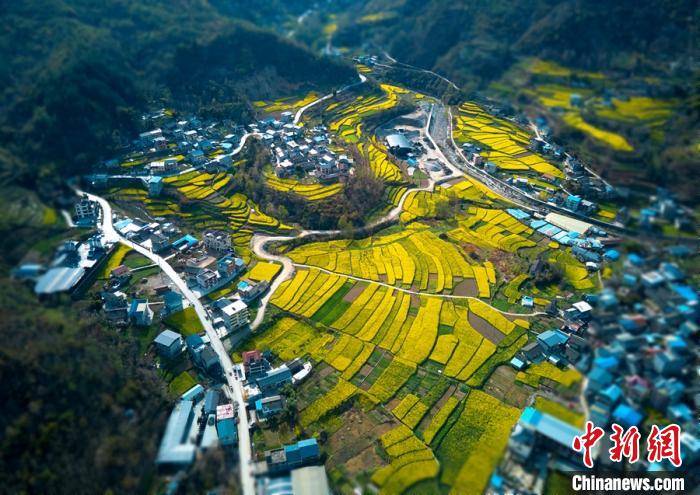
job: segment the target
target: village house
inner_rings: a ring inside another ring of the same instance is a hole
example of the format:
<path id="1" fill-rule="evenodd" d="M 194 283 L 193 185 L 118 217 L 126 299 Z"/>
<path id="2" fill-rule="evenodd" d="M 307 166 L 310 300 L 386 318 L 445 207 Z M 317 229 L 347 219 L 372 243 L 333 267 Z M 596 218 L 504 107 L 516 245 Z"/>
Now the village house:
<path id="1" fill-rule="evenodd" d="M 228 233 L 221 231 L 208 231 L 204 233 L 203 240 L 204 244 L 207 249 L 219 252 L 226 252 L 232 250 L 232 244 L 231 237 Z"/>

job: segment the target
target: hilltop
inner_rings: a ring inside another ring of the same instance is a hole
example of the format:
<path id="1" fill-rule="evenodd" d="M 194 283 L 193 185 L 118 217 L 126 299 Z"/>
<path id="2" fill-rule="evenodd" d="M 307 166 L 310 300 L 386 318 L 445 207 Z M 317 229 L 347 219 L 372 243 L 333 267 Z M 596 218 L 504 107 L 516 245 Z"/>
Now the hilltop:
<path id="1" fill-rule="evenodd" d="M 209 112 L 235 119 L 251 115 L 248 101 L 302 90 L 323 89 L 340 84 L 354 77 L 354 72 L 342 63 L 321 58 L 300 45 L 283 39 L 276 34 L 236 20 L 205 1 L 185 2 L 155 1 L 145 7 L 139 2 L 126 1 L 104 4 L 76 0 L 34 1 L 9 4 L 0 17 L 7 30 L 0 43 L 0 55 L 5 62 L 0 70 L 2 118 L 0 122 L 0 175 L 4 182 L 17 181 L 31 187 L 38 175 L 49 179 L 56 171 L 65 176 L 83 171 L 106 150 L 113 149 L 138 128 L 138 116 L 146 106 L 156 104 L 180 110 Z"/>

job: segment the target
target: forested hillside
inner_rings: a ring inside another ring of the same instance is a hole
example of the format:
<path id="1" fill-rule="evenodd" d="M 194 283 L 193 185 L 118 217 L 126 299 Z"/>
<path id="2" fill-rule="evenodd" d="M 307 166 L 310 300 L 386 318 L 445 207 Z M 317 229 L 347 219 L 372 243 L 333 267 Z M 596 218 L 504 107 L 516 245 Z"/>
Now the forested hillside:
<path id="1" fill-rule="evenodd" d="M 454 2 L 443 0 L 418 1 L 372 0 L 343 15 L 334 39 L 334 44 L 356 46 L 371 43 L 386 50 L 400 61 L 439 71 L 463 85 L 473 89 L 502 75 L 519 56 L 536 56 L 557 61 L 570 66 L 598 70 L 608 69 L 667 70 L 672 62 L 682 62 L 692 55 L 692 40 L 698 36 L 695 27 L 700 16 L 695 1 L 636 2 L 627 0 L 612 3 L 595 0 L 563 0 L 464 2 Z"/>
<path id="2" fill-rule="evenodd" d="M 0 181 L 16 181 L 32 187 L 37 176 L 49 181 L 57 172 L 65 176 L 84 170 L 96 159 L 108 153 L 121 137 L 131 137 L 137 129 L 137 119 L 147 104 L 157 104 L 182 110 L 215 111 L 232 119 L 248 116 L 248 101 L 288 92 L 331 87 L 350 80 L 354 74 L 350 68 L 338 62 L 320 58 L 301 46 L 285 40 L 273 33 L 236 21 L 220 8 L 204 0 L 153 1 L 146 4 L 129 0 L 105 3 L 82 0 L 32 0 L 7 3 L 0 16 L 6 31 L 0 39 L 0 82 L 3 88 L 0 100 Z"/>

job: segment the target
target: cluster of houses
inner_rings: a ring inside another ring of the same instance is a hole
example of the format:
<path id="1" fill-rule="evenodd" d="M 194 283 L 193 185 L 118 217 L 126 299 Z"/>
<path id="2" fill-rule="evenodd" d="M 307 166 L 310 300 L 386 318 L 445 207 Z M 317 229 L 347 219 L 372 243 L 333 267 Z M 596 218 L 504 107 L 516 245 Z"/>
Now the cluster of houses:
<path id="1" fill-rule="evenodd" d="M 309 438 L 297 442 L 293 444 L 285 445 L 277 449 L 265 452 L 266 463 L 270 469 L 268 475 L 258 476 L 256 490 L 259 495 L 278 495 L 283 493 L 293 495 L 331 495 L 331 491 L 325 469 L 322 463 L 319 446 L 315 438 Z"/>
<path id="2" fill-rule="evenodd" d="M 293 360 L 276 367 L 271 366 L 271 354 L 267 351 L 252 350 L 243 352 L 242 373 L 245 378 L 244 385 L 244 395 L 253 418 L 252 423 L 264 423 L 270 418 L 282 412 L 285 407 L 285 399 L 281 393 L 287 385 L 295 385 L 301 382 L 311 373 L 312 367 L 310 362 L 305 363 L 298 359 Z"/>
<path id="3" fill-rule="evenodd" d="M 276 494 L 283 487 L 285 493 L 303 495 L 309 492 L 310 487 L 315 487 L 313 492 L 322 495 L 330 494 L 329 484 L 322 461 L 320 448 L 315 438 L 308 438 L 297 441 L 298 442 L 262 452 L 262 460 L 254 465 L 258 494 Z M 243 353 L 240 373 L 244 380 L 244 397 L 251 420 L 251 424 L 262 427 L 273 418 L 283 413 L 286 407 L 285 391 L 287 386 L 295 386 L 306 378 L 312 371 L 312 364 L 296 359 L 275 367 L 271 365 L 272 356 L 269 351 L 251 350 Z"/>
<path id="4" fill-rule="evenodd" d="M 608 236 L 607 232 L 587 222 L 561 214 L 552 212 L 544 216 L 538 213 L 532 214 L 516 208 L 506 210 L 515 218 L 528 225 L 537 232 L 564 246 L 570 246 L 573 255 L 591 271 L 598 270 L 602 261 L 615 261 L 619 255 L 614 249 L 610 249 L 611 244 L 619 243 L 619 239 Z M 538 268 L 534 264 L 533 269 Z"/>
<path id="5" fill-rule="evenodd" d="M 667 190 L 660 187 L 655 195 L 650 196 L 649 203 L 646 207 L 640 209 L 638 222 L 640 227 L 645 230 L 655 230 L 664 225 L 664 224 L 671 225 L 679 231 L 690 232 L 695 232 L 695 221 L 691 210 L 677 203 L 672 194 Z"/>
<path id="6" fill-rule="evenodd" d="M 210 449 L 221 448 L 228 451 L 233 451 L 237 448 L 238 435 L 237 426 L 238 420 L 235 407 L 220 388 L 205 388 L 197 384 L 183 394 L 176 403 L 170 415 L 157 453 L 156 464 L 163 472 L 175 472 L 186 468 L 194 462 L 198 456 Z"/>
<path id="7" fill-rule="evenodd" d="M 189 167 L 201 167 L 211 171 L 226 168 L 232 163 L 232 152 L 240 140 L 244 130 L 242 126 L 229 121 L 219 122 L 202 120 L 193 116 L 186 119 L 179 120 L 166 112 L 161 111 L 143 117 L 144 124 L 155 126 L 149 130 L 143 132 L 132 142 L 127 145 L 129 152 L 124 160 L 112 159 L 102 162 L 99 168 L 109 173 L 116 172 L 136 176 L 147 175 L 155 177 L 171 174 Z"/>
<path id="8" fill-rule="evenodd" d="M 322 182 L 329 182 L 336 181 L 350 173 L 354 165 L 353 159 L 345 154 L 338 154 L 333 149 L 331 136 L 326 127 L 319 125 L 307 130 L 293 123 L 293 112 L 286 111 L 281 113 L 279 120 L 272 118 L 261 120 L 249 126 L 251 132 L 260 135 L 263 143 L 267 145 L 275 162 L 275 174 L 281 178 L 287 177 L 297 174 L 305 174 Z"/>
<path id="9" fill-rule="evenodd" d="M 584 390 L 586 419 L 607 431 L 613 422 L 625 428 L 638 427 L 644 437 L 653 423 L 660 427 L 672 423 L 681 426 L 680 449 L 684 471 L 692 470 L 700 464 L 700 428 L 695 414 L 700 407 L 700 368 L 697 342 L 700 337 L 698 292 L 688 280 L 688 276 L 670 257 L 691 255 L 690 249 L 677 246 L 668 249 L 664 254 L 644 257 L 632 252 L 623 258 L 618 252 L 608 254 L 623 265 L 622 273 L 608 283 L 600 293 L 589 294 L 560 314 L 565 322 L 560 328 L 546 331 L 538 335 L 535 341 L 525 346 L 510 363 L 518 369 L 525 369 L 529 363 L 545 359 L 557 366 L 573 365 L 586 375 Z M 496 494 L 511 490 L 541 493 L 549 470 L 578 471 L 584 470 L 581 453 L 573 450 L 573 438 L 584 433 L 577 428 L 534 407 L 527 407 L 522 414 L 512 433 L 504 460 L 493 475 L 489 491 Z M 611 439 L 606 435 L 594 455 L 596 467 L 622 471 L 624 464 L 611 461 L 607 453 Z M 642 472 L 671 471 L 679 469 L 668 461 L 649 462 L 643 456 L 641 462 L 629 467 Z"/>
<path id="10" fill-rule="evenodd" d="M 148 223 L 142 222 L 137 219 L 125 218 L 115 222 L 115 228 L 128 239 L 162 256 L 171 255 L 170 263 L 183 277 L 192 291 L 201 297 L 230 284 L 245 271 L 246 263 L 234 253 L 229 233 L 221 231 L 208 231 L 203 234 L 202 241 L 190 234 L 182 235 L 175 225 L 155 221 Z M 153 304 L 146 299 L 138 298 L 128 302 L 127 297 L 120 289 L 129 283 L 133 270 L 123 264 L 112 269 L 102 295 L 105 313 L 111 321 L 146 326 L 151 324 L 154 314 L 151 308 Z M 265 281 L 240 280 L 233 296 L 215 301 L 210 308 L 217 331 L 223 337 L 249 323 L 248 305 L 267 291 L 269 283 Z M 165 316 L 184 309 L 182 295 L 166 286 L 156 288 L 157 295 L 162 297 L 161 315 Z"/>

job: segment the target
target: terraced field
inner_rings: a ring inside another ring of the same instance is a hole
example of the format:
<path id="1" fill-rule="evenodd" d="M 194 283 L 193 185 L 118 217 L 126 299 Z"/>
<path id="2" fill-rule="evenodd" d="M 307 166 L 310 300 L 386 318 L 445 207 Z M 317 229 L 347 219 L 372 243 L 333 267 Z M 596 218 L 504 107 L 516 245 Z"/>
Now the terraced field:
<path id="1" fill-rule="evenodd" d="M 459 227 L 452 230 L 448 233 L 449 238 L 459 242 L 467 243 L 486 248 L 493 248 L 513 253 L 523 248 L 534 247 L 537 243 L 529 238 L 534 234 L 531 228 L 518 220 L 507 212 L 502 210 L 470 207 L 465 216 L 460 216 L 458 221 Z"/>
<path id="2" fill-rule="evenodd" d="M 286 254 L 296 263 L 318 267 L 340 274 L 353 275 L 364 279 L 383 282 L 390 285 L 435 293 L 451 293 L 462 291 L 467 295 L 491 294 L 488 279 L 478 275 L 484 268 L 466 259 L 454 244 L 443 240 L 424 224 L 414 222 L 401 231 L 396 233 L 379 235 L 357 241 L 336 241 L 312 243 L 297 248 Z"/>
<path id="3" fill-rule="evenodd" d="M 386 182 L 401 182 L 402 178 L 402 173 L 400 168 L 390 159 L 385 147 L 376 140 L 373 136 L 367 143 L 358 143 L 358 150 L 367 158 L 371 169 L 375 176 Z"/>
<path id="4" fill-rule="evenodd" d="M 460 105 L 455 116 L 455 123 L 453 133 L 455 141 L 459 144 L 466 142 L 479 143 L 483 149 L 481 153 L 485 160 L 493 162 L 501 169 L 508 172 L 530 172 L 536 174 L 546 174 L 556 178 L 564 178 L 564 174 L 561 170 L 541 156 L 528 150 L 531 135 L 507 120 L 493 116 L 475 103 L 468 102 Z"/>
<path id="5" fill-rule="evenodd" d="M 302 197 L 310 201 L 318 201 L 328 199 L 342 191 L 344 185 L 340 183 L 327 185 L 316 183 L 310 183 L 306 184 L 294 179 L 286 178 L 278 178 L 272 173 L 268 172 L 264 175 L 267 186 L 277 191 L 288 193 L 292 193 Z"/>
<path id="6" fill-rule="evenodd" d="M 398 104 L 400 95 L 411 93 L 407 90 L 390 84 L 380 84 L 382 95 L 361 95 L 346 101 L 332 103 L 325 107 L 325 112 L 332 113 L 333 119 L 328 128 L 337 134 L 348 143 L 357 143 L 362 135 L 362 120 L 379 112 L 390 109 Z"/>
<path id="7" fill-rule="evenodd" d="M 199 229 L 215 229 L 230 230 L 242 238 L 240 245 L 246 245 L 250 239 L 252 229 L 273 231 L 286 230 L 290 228 L 282 224 L 277 220 L 263 213 L 258 206 L 242 194 L 229 192 L 226 188 L 231 179 L 230 174 L 222 173 L 213 174 L 197 171 L 193 171 L 180 175 L 164 178 L 167 187 L 173 187 L 188 200 L 197 201 L 197 208 L 193 211 L 184 212 L 180 211 L 177 215 L 186 219 L 194 226 Z"/>
<path id="8" fill-rule="evenodd" d="M 252 103 L 254 107 L 263 113 L 274 113 L 286 111 L 292 111 L 297 110 L 312 102 L 321 96 L 315 92 L 311 92 L 303 97 L 294 96 L 281 98 L 271 101 L 256 101 Z"/>
<path id="9" fill-rule="evenodd" d="M 446 376 L 466 382 L 498 349 L 500 344 L 514 331 L 518 338 L 523 327 L 529 326 L 524 319 L 510 320 L 489 305 L 476 299 L 462 300 L 444 300 L 439 297 L 419 296 L 371 283 L 353 283 L 338 274 L 331 275 L 315 269 L 299 269 L 292 279 L 284 282 L 271 301 L 282 310 L 320 323 L 338 332 L 341 338 L 321 358 L 343 374 L 344 379 L 352 379 L 377 347 L 395 355 L 397 362 L 413 367 L 429 360 L 441 365 Z M 383 389 L 374 397 L 381 402 L 392 397 Z"/>

